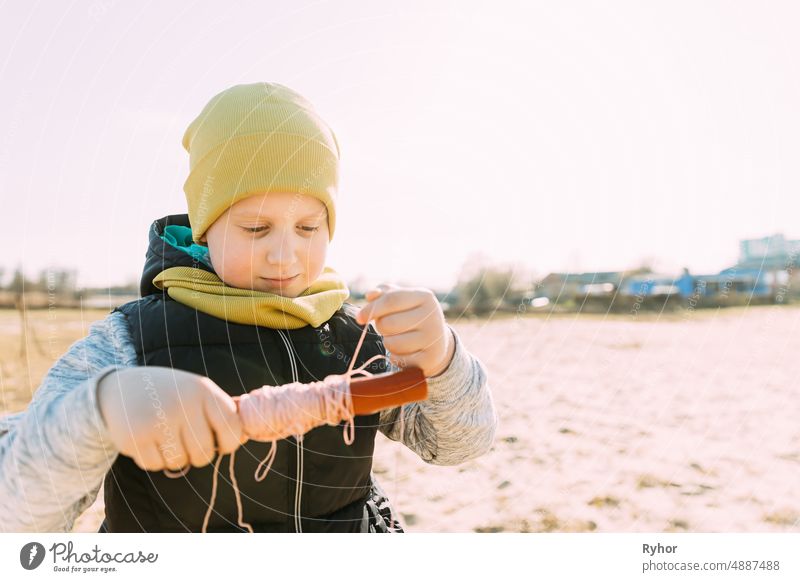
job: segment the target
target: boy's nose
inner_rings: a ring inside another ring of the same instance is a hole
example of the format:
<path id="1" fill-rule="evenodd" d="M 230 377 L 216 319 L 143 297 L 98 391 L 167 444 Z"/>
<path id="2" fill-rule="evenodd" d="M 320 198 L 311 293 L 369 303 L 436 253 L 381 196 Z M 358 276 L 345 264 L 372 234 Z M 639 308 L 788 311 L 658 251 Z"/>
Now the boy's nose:
<path id="1" fill-rule="evenodd" d="M 269 263 L 275 265 L 277 269 L 291 266 L 295 261 L 295 246 L 291 236 L 283 236 L 276 240 L 267 250 L 267 259 Z"/>

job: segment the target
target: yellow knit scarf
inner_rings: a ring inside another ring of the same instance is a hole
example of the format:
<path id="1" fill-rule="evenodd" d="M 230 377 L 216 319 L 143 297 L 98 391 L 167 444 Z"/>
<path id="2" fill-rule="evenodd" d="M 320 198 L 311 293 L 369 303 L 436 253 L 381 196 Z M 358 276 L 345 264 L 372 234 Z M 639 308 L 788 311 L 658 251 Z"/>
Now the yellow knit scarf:
<path id="1" fill-rule="evenodd" d="M 309 325 L 317 327 L 329 320 L 349 296 L 349 290 L 344 282 L 334 270 L 326 267 L 321 275 L 312 285 L 296 298 L 286 297 L 277 294 L 227 286 L 216 274 L 202 269 L 190 267 L 170 267 L 161 272 L 152 281 L 157 288 L 166 290 L 170 297 L 183 304 L 226 321 L 243 324 L 252 324 L 277 329 L 297 329 Z"/>

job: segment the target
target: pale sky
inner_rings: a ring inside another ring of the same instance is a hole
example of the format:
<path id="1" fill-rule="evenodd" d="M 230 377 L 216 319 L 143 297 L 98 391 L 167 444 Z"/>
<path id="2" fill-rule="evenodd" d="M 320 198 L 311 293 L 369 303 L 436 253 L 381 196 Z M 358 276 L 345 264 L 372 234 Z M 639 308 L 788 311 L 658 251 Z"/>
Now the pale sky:
<path id="1" fill-rule="evenodd" d="M 663 271 L 716 272 L 737 260 L 739 239 L 779 233 L 800 239 L 800 82 L 798 78 L 800 5 L 793 2 L 385 2 L 51 2 L 18 1 L 0 7 L 0 227 L 1 268 L 22 264 L 29 277 L 49 265 L 79 268 L 82 285 L 113 285 L 140 276 L 150 222 L 165 215 L 186 212 L 183 186 L 189 163 L 180 141 L 186 126 L 213 95 L 233 84 L 266 81 L 282 83 L 306 95 L 336 132 L 342 151 L 342 181 L 337 208 L 337 229 L 327 262 L 347 280 L 388 281 L 445 289 L 454 283 L 466 258 L 477 253 L 498 264 L 514 264 L 540 275 L 555 270 L 615 270 L 637 266 L 648 257 Z"/>

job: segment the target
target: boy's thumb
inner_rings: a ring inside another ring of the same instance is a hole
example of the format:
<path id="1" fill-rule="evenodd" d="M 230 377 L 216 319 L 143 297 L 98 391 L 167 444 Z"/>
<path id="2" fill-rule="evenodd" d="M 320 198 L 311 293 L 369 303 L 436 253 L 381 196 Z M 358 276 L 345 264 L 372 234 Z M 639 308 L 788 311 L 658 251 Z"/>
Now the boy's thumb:
<path id="1" fill-rule="evenodd" d="M 383 293 L 383 289 L 379 288 L 373 288 L 366 292 L 365 296 L 367 300 L 371 300 L 376 298 L 379 296 Z"/>
<path id="2" fill-rule="evenodd" d="M 365 295 L 368 300 L 379 297 L 387 291 L 393 288 L 394 286 L 393 284 L 385 283 L 380 283 L 368 291 Z"/>

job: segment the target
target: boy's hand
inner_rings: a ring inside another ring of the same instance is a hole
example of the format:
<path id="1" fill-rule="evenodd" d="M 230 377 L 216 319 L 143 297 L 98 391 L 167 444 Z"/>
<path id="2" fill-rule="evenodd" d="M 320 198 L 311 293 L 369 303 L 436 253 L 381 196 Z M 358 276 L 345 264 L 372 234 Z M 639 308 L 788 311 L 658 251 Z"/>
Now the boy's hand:
<path id="1" fill-rule="evenodd" d="M 218 451 L 220 455 L 231 453 L 246 441 L 235 403 L 232 398 L 209 378 L 182 370 L 163 367 L 134 367 L 116 371 L 103 378 L 97 389 L 98 406 L 113 443 L 121 453 L 132 458 L 140 468 L 149 471 L 168 469 L 175 471 L 189 465 L 201 467 L 212 462 Z"/>
<path id="2" fill-rule="evenodd" d="M 440 304 L 432 291 L 424 288 L 404 288 L 389 284 L 382 284 L 365 295 L 369 303 L 360 310 L 355 319 L 363 326 L 370 320 L 374 320 L 375 329 L 383 336 L 383 341 L 390 354 L 390 360 L 399 367 L 415 366 L 421 368 L 426 377 L 436 376 L 445 370 L 452 360 L 455 350 L 455 341 L 446 323 Z"/>

